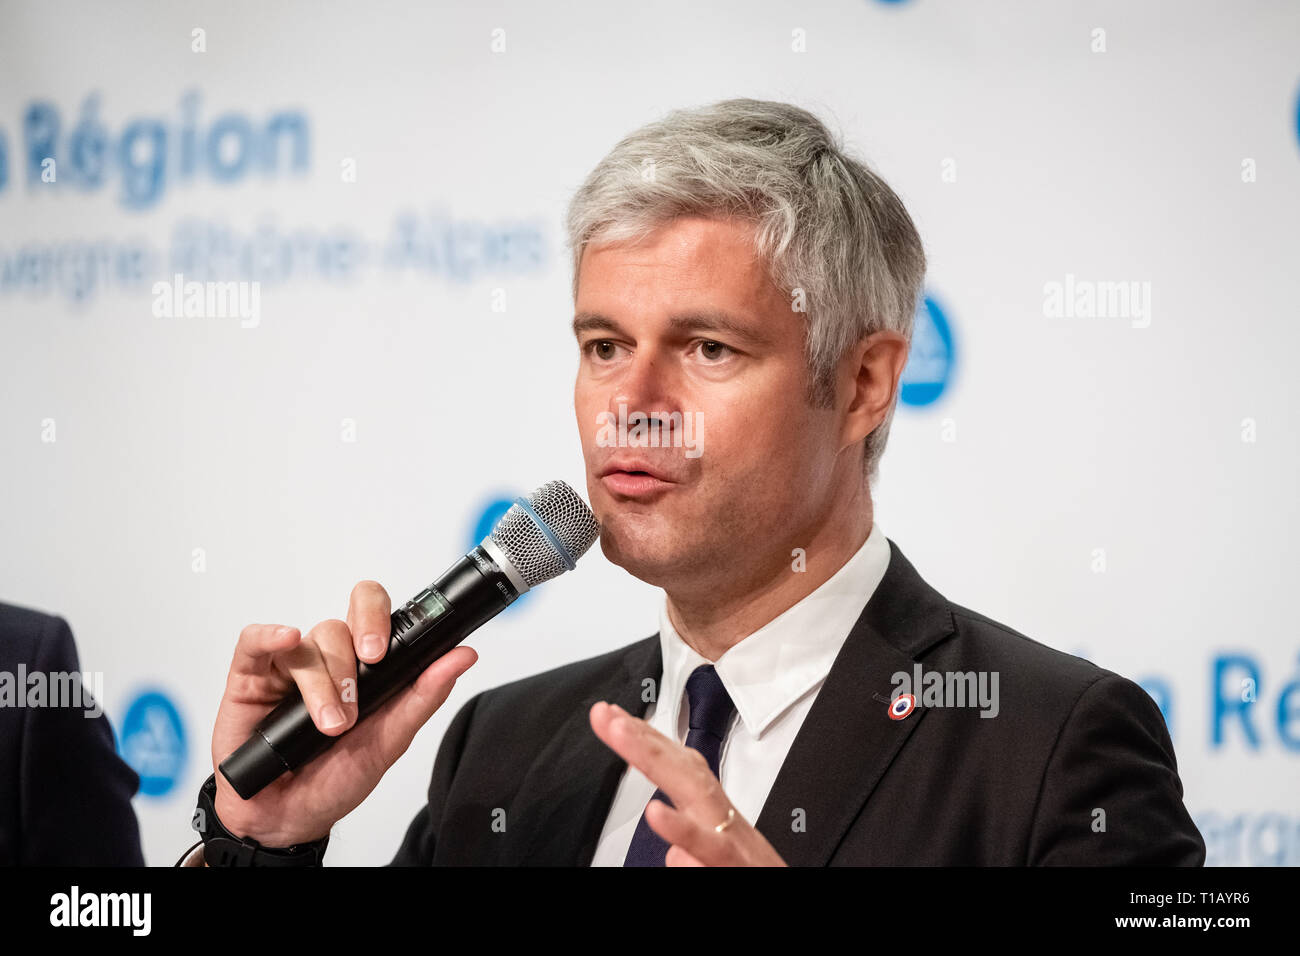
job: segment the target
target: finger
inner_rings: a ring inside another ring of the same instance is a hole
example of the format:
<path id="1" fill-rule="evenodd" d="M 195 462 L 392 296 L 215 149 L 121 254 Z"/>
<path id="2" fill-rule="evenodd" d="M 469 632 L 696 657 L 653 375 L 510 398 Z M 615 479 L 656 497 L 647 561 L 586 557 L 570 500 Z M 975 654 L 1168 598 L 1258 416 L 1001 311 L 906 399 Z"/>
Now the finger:
<path id="1" fill-rule="evenodd" d="M 327 620 L 315 626 L 298 646 L 274 659 L 274 664 L 295 683 L 315 724 L 321 732 L 334 737 L 350 726 L 338 688 L 323 655 L 319 642 L 331 643 L 336 647 L 340 644 L 351 647 L 351 636 L 346 624 L 338 620 Z"/>
<path id="2" fill-rule="evenodd" d="M 719 833 L 714 826 L 701 824 L 689 814 L 656 799 L 651 801 L 646 810 L 646 819 L 651 828 L 668 843 L 696 861 L 693 865 L 728 866 L 738 865 L 741 860 L 737 829 L 744 821 L 737 815 L 727 832 Z M 725 809 L 719 818 L 719 823 L 728 818 Z"/>
<path id="3" fill-rule="evenodd" d="M 383 658 L 387 651 L 391 640 L 391 600 L 386 590 L 374 580 L 363 580 L 356 585 L 351 593 L 346 622 L 354 638 L 355 657 L 372 664 Z"/>
<path id="4" fill-rule="evenodd" d="M 665 866 L 671 867 L 678 866 L 691 866 L 702 867 L 707 865 L 698 860 L 681 846 L 674 845 L 669 847 L 665 857 Z"/>
<path id="5" fill-rule="evenodd" d="M 333 626 L 336 622 L 323 622 L 332 626 L 318 626 L 311 635 L 319 651 L 332 683 L 338 693 L 345 719 L 344 729 L 349 728 L 355 724 L 359 711 L 358 698 L 357 669 L 353 633 L 350 628 Z"/>
<path id="6" fill-rule="evenodd" d="M 272 656 L 297 644 L 301 636 L 297 628 L 271 624 L 250 624 L 242 630 L 238 639 L 230 670 L 231 676 L 262 676 L 270 672 Z"/>
<path id="7" fill-rule="evenodd" d="M 720 785 L 700 752 L 683 746 L 666 737 L 645 721 L 631 715 L 614 705 L 597 702 L 589 715 L 593 729 L 598 737 L 669 796 L 676 807 L 687 808 L 707 800 L 707 806 L 715 806 L 717 801 L 708 799 L 715 785 L 721 794 Z"/>
<path id="8" fill-rule="evenodd" d="M 408 748 L 417 732 L 445 702 L 459 677 L 477 661 L 478 655 L 472 647 L 460 645 L 440 657 L 426 668 L 412 686 L 384 705 L 372 718 L 376 724 L 377 746 L 384 761 L 385 768 L 390 767 Z"/>

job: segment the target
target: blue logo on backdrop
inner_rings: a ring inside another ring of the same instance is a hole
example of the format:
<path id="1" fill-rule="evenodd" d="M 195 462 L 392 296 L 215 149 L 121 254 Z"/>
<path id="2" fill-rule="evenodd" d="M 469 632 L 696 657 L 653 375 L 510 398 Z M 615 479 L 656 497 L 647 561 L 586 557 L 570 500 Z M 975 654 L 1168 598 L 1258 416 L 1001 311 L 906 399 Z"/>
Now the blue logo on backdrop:
<path id="1" fill-rule="evenodd" d="M 909 358 L 901 377 L 900 401 L 909 406 L 925 406 L 933 403 L 943 394 L 951 378 L 955 355 L 952 335 L 949 323 L 942 309 L 933 298 L 926 296 L 916 312 Z"/>
<path id="2" fill-rule="evenodd" d="M 169 696 L 162 691 L 150 689 L 138 694 L 128 708 L 122 726 L 120 755 L 140 776 L 140 793 L 146 796 L 162 796 L 171 791 L 178 781 L 184 765 L 186 753 L 185 730 L 178 712 Z"/>
<path id="3" fill-rule="evenodd" d="M 480 544 L 490 533 L 513 504 L 513 498 L 502 496 L 490 501 L 481 511 L 472 532 L 469 544 L 471 548 Z M 507 613 L 528 599 L 532 591 L 524 593 L 501 613 Z"/>
<path id="4" fill-rule="evenodd" d="M 1300 143 L 1300 89 L 1297 92 L 1294 117 L 1296 129 L 1295 130 L 1298 143 Z"/>

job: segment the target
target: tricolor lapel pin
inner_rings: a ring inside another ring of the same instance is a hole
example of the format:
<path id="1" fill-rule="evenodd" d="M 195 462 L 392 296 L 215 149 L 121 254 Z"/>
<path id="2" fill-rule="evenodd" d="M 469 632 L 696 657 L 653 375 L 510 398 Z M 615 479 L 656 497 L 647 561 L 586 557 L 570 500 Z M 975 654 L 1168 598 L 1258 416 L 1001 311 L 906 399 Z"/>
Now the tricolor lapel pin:
<path id="1" fill-rule="evenodd" d="M 893 720 L 902 720 L 912 713 L 915 707 L 915 697 L 911 694 L 902 694 L 890 703 L 888 710 L 889 717 Z"/>

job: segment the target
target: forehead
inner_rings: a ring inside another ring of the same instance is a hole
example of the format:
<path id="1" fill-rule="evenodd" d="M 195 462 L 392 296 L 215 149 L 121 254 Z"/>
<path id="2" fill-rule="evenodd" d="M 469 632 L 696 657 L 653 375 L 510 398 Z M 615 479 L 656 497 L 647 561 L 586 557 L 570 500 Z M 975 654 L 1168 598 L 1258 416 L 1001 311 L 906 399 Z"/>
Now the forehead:
<path id="1" fill-rule="evenodd" d="M 771 280 L 766 265 L 754 248 L 754 225 L 742 221 L 691 216 L 675 218 L 640 240 L 590 243 L 584 250 L 580 265 L 577 298 L 578 310 L 607 312 L 613 309 L 671 309 L 708 307 L 762 313 L 789 303 Z"/>

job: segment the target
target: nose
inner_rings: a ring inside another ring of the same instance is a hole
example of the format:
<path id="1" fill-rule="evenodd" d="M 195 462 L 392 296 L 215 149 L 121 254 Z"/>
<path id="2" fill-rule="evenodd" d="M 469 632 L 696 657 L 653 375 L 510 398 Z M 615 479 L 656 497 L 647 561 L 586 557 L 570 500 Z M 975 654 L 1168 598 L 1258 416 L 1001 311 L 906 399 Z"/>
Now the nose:
<path id="1" fill-rule="evenodd" d="M 611 392 L 609 410 L 617 416 L 622 405 L 627 415 L 637 412 L 645 414 L 650 421 L 655 421 L 660 414 L 680 411 L 680 401 L 671 365 L 664 357 L 656 354 L 654 348 L 642 348 L 637 350 L 626 366 Z"/>

